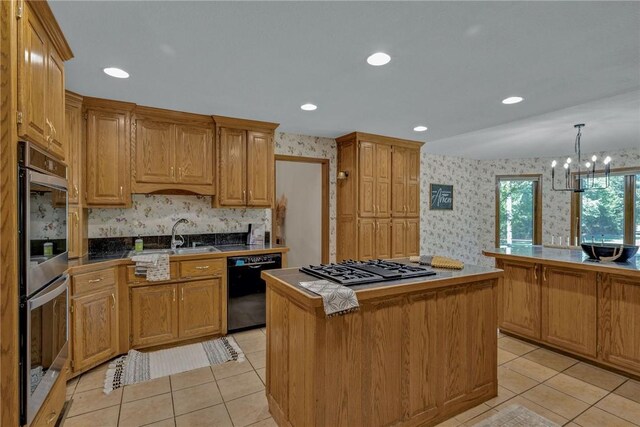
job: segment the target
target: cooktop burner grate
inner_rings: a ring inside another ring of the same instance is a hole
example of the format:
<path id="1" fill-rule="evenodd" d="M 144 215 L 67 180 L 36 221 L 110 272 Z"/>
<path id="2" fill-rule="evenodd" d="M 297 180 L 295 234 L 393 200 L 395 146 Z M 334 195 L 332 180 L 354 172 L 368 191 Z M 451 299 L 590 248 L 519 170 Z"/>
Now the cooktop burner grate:
<path id="1" fill-rule="evenodd" d="M 408 265 L 391 261 L 380 260 L 360 261 L 347 260 L 337 264 L 331 264 L 303 267 L 299 270 L 316 277 L 336 282 L 345 285 L 349 285 L 362 284 L 408 278 L 431 276 L 437 274 L 431 268 Z"/>

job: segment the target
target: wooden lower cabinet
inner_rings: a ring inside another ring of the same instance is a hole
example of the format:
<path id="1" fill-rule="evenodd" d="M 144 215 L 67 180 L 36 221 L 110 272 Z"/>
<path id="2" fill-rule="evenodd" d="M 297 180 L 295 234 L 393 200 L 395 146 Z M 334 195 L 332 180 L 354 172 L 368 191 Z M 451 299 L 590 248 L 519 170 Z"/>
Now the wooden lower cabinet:
<path id="1" fill-rule="evenodd" d="M 598 335 L 600 357 L 606 362 L 623 368 L 640 376 L 640 284 L 637 278 L 614 275 L 603 275 L 598 285 L 599 313 L 599 337 Z"/>
<path id="2" fill-rule="evenodd" d="M 583 355 L 595 357 L 596 353 L 597 318 L 596 273 L 588 271 L 560 267 L 542 266 L 541 311 L 541 339 L 546 342 Z"/>
<path id="3" fill-rule="evenodd" d="M 222 332 L 222 312 L 220 309 L 222 301 L 222 288 L 221 279 L 218 278 L 179 284 L 180 293 L 179 316 L 179 338 L 185 338 L 220 333 Z"/>
<path id="4" fill-rule="evenodd" d="M 394 219 L 392 222 L 392 229 L 391 233 L 392 237 L 392 254 L 391 258 L 399 258 L 419 255 L 419 218 L 413 218 L 411 219 Z"/>
<path id="5" fill-rule="evenodd" d="M 97 365 L 114 356 L 118 353 L 118 311 L 116 293 L 116 287 L 112 286 L 94 293 L 72 298 L 72 334 L 73 340 L 72 345 L 73 371 L 79 371 Z"/>
<path id="6" fill-rule="evenodd" d="M 391 219 L 375 219 L 364 218 L 359 220 L 358 243 L 358 260 L 381 259 L 385 259 L 392 258 L 392 246 Z"/>
<path id="7" fill-rule="evenodd" d="M 139 347 L 160 344 L 177 339 L 179 335 L 178 322 L 177 285 L 172 283 L 167 285 L 157 285 L 138 287 L 130 289 L 130 299 L 131 347 Z"/>
<path id="8" fill-rule="evenodd" d="M 531 338 L 539 339 L 541 332 L 540 309 L 540 295 L 541 291 L 538 266 L 537 264 L 507 260 L 500 260 L 498 267 L 505 271 L 499 287 L 499 294 L 500 308 L 498 312 L 500 328 Z"/>

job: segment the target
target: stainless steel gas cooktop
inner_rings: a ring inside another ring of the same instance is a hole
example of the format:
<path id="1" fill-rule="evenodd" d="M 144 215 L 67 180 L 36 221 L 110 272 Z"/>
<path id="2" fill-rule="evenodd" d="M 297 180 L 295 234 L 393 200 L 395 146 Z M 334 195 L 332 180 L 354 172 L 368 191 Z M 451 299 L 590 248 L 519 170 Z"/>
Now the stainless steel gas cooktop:
<path id="1" fill-rule="evenodd" d="M 387 281 L 407 278 L 431 276 L 437 273 L 430 268 L 421 266 L 413 266 L 391 261 L 382 260 L 356 261 L 349 260 L 336 264 L 328 264 L 316 266 L 312 265 L 300 268 L 301 271 L 319 278 L 328 280 L 339 283 L 343 285 L 352 285 Z"/>

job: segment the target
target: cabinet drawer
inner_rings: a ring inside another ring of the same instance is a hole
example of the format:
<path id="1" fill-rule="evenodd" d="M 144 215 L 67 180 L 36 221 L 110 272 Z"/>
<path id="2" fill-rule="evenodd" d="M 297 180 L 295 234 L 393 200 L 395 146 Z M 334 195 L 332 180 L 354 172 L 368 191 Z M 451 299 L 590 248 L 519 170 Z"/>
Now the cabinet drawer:
<path id="1" fill-rule="evenodd" d="M 31 426 L 55 426 L 60 416 L 60 414 L 64 406 L 65 398 L 67 376 L 65 367 L 62 374 L 58 377 L 39 411 L 32 422 Z"/>
<path id="2" fill-rule="evenodd" d="M 113 268 L 93 272 L 80 274 L 73 276 L 73 281 L 72 294 L 73 296 L 82 294 L 114 285 L 116 282 L 115 269 Z"/>
<path id="3" fill-rule="evenodd" d="M 199 277 L 208 276 L 222 276 L 224 271 L 225 265 L 224 259 L 211 259 L 207 260 L 202 260 L 184 261 L 180 262 L 180 274 L 181 278 Z"/>
<path id="4" fill-rule="evenodd" d="M 138 284 L 143 283 L 148 284 L 159 283 L 161 282 L 150 282 L 144 277 L 135 275 L 135 265 L 127 266 L 127 283 L 133 283 Z M 178 262 L 170 262 L 170 280 L 174 280 L 178 278 Z"/>

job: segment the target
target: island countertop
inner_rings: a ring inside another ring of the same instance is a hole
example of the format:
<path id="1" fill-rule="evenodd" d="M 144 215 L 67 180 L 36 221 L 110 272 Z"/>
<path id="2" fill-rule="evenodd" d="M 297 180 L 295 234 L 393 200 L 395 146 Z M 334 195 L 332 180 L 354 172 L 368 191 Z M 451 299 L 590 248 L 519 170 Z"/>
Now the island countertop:
<path id="1" fill-rule="evenodd" d="M 519 259 L 526 261 L 539 262 L 551 265 L 558 265 L 560 266 L 569 264 L 574 267 L 579 267 L 586 270 L 615 274 L 630 275 L 636 277 L 640 277 L 640 261 L 637 256 L 624 263 L 606 262 L 602 262 L 589 259 L 587 255 L 580 250 L 572 249 L 552 248 L 539 245 L 526 246 L 507 248 L 497 248 L 484 250 L 483 254 L 488 257 Z"/>

